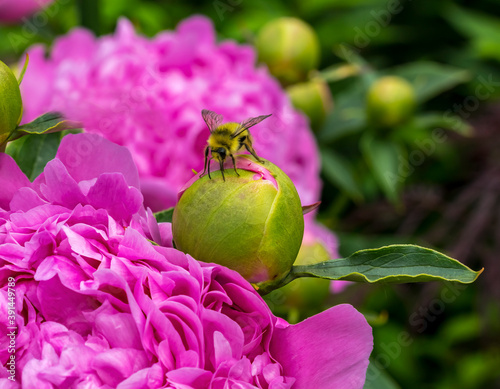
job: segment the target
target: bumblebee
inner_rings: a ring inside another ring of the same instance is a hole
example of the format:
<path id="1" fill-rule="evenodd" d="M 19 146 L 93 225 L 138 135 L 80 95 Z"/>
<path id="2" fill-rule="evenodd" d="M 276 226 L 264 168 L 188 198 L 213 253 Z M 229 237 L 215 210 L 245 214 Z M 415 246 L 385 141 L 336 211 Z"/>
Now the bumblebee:
<path id="1" fill-rule="evenodd" d="M 234 155 L 237 152 L 243 147 L 260 162 L 263 162 L 257 155 L 252 145 L 252 138 L 248 129 L 253 126 L 259 123 L 271 115 L 266 115 L 250 118 L 240 123 L 231 122 L 222 124 L 223 116 L 208 110 L 202 110 L 202 116 L 206 124 L 210 131 L 210 135 L 207 142 L 208 144 L 205 149 L 205 153 L 204 170 L 202 175 L 204 175 L 208 167 L 208 175 L 210 179 L 210 162 L 213 158 L 219 161 L 220 169 L 224 181 L 225 181 L 223 164 L 228 156 L 232 159 L 235 172 L 239 176 L 236 167 Z"/>

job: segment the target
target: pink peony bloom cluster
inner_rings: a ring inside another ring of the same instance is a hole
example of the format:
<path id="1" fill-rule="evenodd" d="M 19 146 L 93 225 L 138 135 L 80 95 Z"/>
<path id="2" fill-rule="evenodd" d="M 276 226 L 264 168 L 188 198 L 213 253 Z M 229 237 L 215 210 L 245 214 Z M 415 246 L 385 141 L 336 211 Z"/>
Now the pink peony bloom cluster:
<path id="1" fill-rule="evenodd" d="M 16 23 L 20 22 L 25 18 L 30 16 L 37 11 L 41 10 L 46 6 L 53 2 L 53 0 L 0 0 L 0 23 Z"/>
<path id="2" fill-rule="evenodd" d="M 96 38 L 88 30 L 78 29 L 56 40 L 47 58 L 45 47 L 35 46 L 29 50 L 30 64 L 22 85 L 25 122 L 51 110 L 61 111 L 71 118 L 83 122 L 86 131 L 101 134 L 109 140 L 129 148 L 137 165 L 147 206 L 156 211 L 175 205 L 177 192 L 193 175 L 193 169 L 199 172 L 203 169 L 204 150 L 209 132 L 201 116 L 201 109 L 209 109 L 223 115 L 225 121 L 240 122 L 251 117 L 267 114 L 273 115 L 252 129 L 255 149 L 259 156 L 269 160 L 281 168 L 295 183 L 303 204 L 310 204 L 318 200 L 320 195 L 319 158 L 316 143 L 305 117 L 294 110 L 286 94 L 276 80 L 270 76 L 266 68 L 255 66 L 256 56 L 253 48 L 228 41 L 217 43 L 214 28 L 206 17 L 194 16 L 179 24 L 176 31 L 165 31 L 150 39 L 137 35 L 129 20 L 120 20 L 115 35 Z"/>
<path id="3" fill-rule="evenodd" d="M 11 372 L 5 366 L 10 356 L 6 314 L 1 318 L 0 361 L 0 387 L 19 388 L 176 388 L 180 389 L 225 388 L 362 388 L 372 346 L 371 329 L 362 315 L 349 305 L 339 305 L 296 325 L 291 325 L 273 316 L 265 303 L 249 283 L 235 272 L 218 265 L 201 263 L 173 248 L 165 246 L 172 236 L 168 223 L 157 224 L 150 211 L 143 208 L 137 170 L 127 149 L 112 143 L 95 134 L 66 135 L 55 158 L 47 164 L 42 174 L 31 184 L 9 156 L 0 153 L 0 304 L 2 312 L 7 312 L 9 278 L 15 280 L 16 337 L 15 341 L 16 382 L 10 381 Z"/>

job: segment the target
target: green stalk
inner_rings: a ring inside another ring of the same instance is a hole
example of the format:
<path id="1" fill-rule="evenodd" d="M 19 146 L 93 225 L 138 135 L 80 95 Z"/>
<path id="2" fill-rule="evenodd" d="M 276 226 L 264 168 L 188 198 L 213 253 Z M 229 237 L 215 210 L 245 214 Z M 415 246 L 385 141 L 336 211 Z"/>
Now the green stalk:
<path id="1" fill-rule="evenodd" d="M 101 31 L 100 30 L 100 0 L 76 0 L 80 18 L 80 24 L 84 27 L 89 29 L 95 33 L 95 35 L 99 35 Z"/>

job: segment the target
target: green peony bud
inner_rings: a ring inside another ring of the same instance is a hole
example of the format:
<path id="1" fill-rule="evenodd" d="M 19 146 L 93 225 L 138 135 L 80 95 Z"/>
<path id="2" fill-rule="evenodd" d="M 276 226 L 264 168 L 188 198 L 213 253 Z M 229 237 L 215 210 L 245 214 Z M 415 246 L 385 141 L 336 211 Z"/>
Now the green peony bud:
<path id="1" fill-rule="evenodd" d="M 22 114 L 22 103 L 20 90 L 18 82 L 12 71 L 7 65 L 0 61 L 0 146 L 4 142 L 12 131 L 17 127 L 21 120 Z"/>
<path id="2" fill-rule="evenodd" d="M 294 106 L 305 113 L 309 117 L 312 129 L 316 131 L 322 126 L 326 117 L 333 109 L 333 102 L 330 90 L 326 82 L 321 79 L 314 79 L 310 81 L 293 85 L 287 88 L 287 92 Z"/>
<path id="3" fill-rule="evenodd" d="M 416 107 L 416 100 L 414 91 L 412 86 L 409 82 L 402 78 L 394 76 L 386 76 L 379 79 L 372 84 L 367 95 L 367 112 L 368 120 L 373 124 L 379 127 L 393 127 L 403 123 L 411 117 Z"/>
<path id="4" fill-rule="evenodd" d="M 291 84 L 305 80 L 309 71 L 317 68 L 319 62 L 320 52 L 319 42 L 315 32 L 309 25 L 299 19 L 287 17 L 283 17 L 272 21 L 266 24 L 260 31 L 255 42 L 260 61 L 266 63 L 271 73 L 285 85 Z"/>
<path id="5" fill-rule="evenodd" d="M 200 178 L 198 173 L 179 193 L 180 198 L 174 210 L 172 222 L 173 239 L 177 248 L 201 261 L 217 263 L 237 271 L 250 282 L 259 283 L 270 281 L 275 282 L 288 274 L 296 258 L 300 248 L 304 231 L 304 223 L 299 196 L 291 180 L 278 167 L 267 161 L 260 163 L 248 155 L 239 155 L 236 160 L 239 176 L 233 170 L 232 162 L 228 162 L 225 167 L 225 181 L 223 181 L 220 171 L 211 172 L 212 180 L 206 175 Z"/>

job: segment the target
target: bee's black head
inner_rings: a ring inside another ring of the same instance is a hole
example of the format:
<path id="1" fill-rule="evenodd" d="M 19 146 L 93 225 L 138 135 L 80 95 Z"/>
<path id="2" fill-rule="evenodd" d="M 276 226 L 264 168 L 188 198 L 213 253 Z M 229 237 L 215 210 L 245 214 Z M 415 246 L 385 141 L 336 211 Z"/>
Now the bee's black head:
<path id="1" fill-rule="evenodd" d="M 226 158 L 227 152 L 225 148 L 221 147 L 220 147 L 216 149 L 212 149 L 212 152 L 214 152 L 219 155 L 219 160 L 224 161 Z"/>

